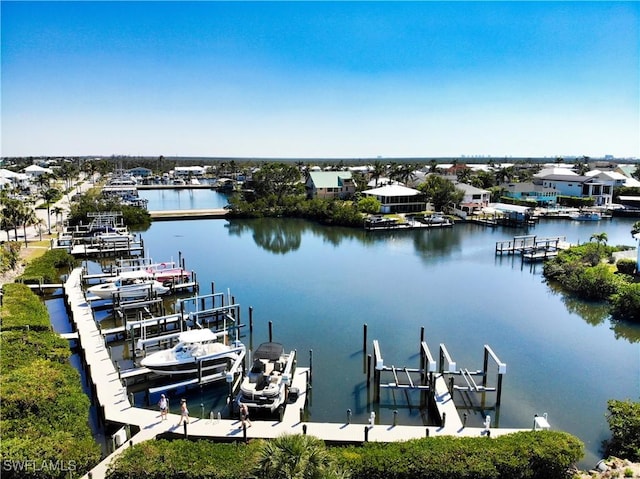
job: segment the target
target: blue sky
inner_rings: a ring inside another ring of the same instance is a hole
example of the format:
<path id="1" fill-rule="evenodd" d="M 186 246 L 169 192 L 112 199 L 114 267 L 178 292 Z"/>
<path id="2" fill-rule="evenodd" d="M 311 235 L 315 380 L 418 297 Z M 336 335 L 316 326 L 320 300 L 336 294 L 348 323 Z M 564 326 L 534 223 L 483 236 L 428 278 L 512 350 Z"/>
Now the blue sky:
<path id="1" fill-rule="evenodd" d="M 1 2 L 2 155 L 136 155 L 270 157 L 427 157 L 473 155 L 512 156 L 593 156 L 640 157 L 640 2 L 148 2 Z"/>

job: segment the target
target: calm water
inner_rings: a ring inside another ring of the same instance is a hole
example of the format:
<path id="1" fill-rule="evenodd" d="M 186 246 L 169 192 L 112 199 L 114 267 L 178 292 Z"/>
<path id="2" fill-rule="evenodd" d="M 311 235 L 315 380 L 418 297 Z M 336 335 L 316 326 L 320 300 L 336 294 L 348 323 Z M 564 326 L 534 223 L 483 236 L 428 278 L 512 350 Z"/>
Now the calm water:
<path id="1" fill-rule="evenodd" d="M 148 210 L 152 211 L 157 210 L 178 210 L 193 209 L 216 208 L 222 208 L 229 203 L 226 195 L 210 189 L 158 189 L 156 190 L 139 190 L 139 197 L 148 200 Z"/>
<path id="2" fill-rule="evenodd" d="M 460 368 L 482 369 L 483 345 L 488 343 L 507 366 L 500 410 L 480 410 L 480 398 L 457 395 L 457 403 L 470 402 L 468 425 L 479 425 L 487 413 L 502 427 L 530 428 L 535 414 L 548 413 L 552 428 L 573 433 L 584 441 L 588 450 L 583 465 L 590 468 L 598 460 L 601 441 L 609 436 L 605 416 L 607 399 L 638 399 L 640 391 L 640 327 L 611 323 L 603 306 L 568 299 L 545 284 L 541 265 L 522 264 L 519 257 L 494 256 L 495 241 L 507 240 L 526 231 L 460 224 L 451 229 L 427 231 L 371 232 L 342 228 L 328 228 L 301 220 L 265 219 L 240 221 L 207 220 L 154 223 L 143 235 L 149 256 L 164 261 L 183 253 L 188 267 L 196 270 L 203 289 L 214 280 L 218 291 L 230 291 L 243 308 L 244 319 L 249 306 L 254 306 L 254 347 L 268 338 L 268 321 L 273 321 L 274 339 L 299 352 L 299 365 L 308 366 L 309 350 L 313 350 L 313 388 L 310 411 L 312 421 L 345 421 L 347 408 L 353 410 L 353 422 L 366 422 L 371 407 L 363 371 L 362 326 L 368 324 L 370 353 L 372 339 L 379 339 L 385 364 L 417 368 L 420 328 L 425 327 L 425 338 L 434 355 L 443 342 Z M 594 233 L 607 232 L 609 244 L 634 244 L 630 231 L 633 219 L 618 219 L 596 223 L 549 220 L 528 231 L 541 237 L 565 235 L 570 242 L 587 242 Z M 392 423 L 394 408 L 399 410 L 398 421 L 404 424 L 423 424 L 417 407 L 418 397 L 382 390 L 378 417 L 382 423 Z M 156 209 L 176 209 L 174 202 L 168 202 Z M 486 406 L 494 406 L 495 396 L 488 393 Z M 164 192 L 170 199 L 175 192 Z"/>

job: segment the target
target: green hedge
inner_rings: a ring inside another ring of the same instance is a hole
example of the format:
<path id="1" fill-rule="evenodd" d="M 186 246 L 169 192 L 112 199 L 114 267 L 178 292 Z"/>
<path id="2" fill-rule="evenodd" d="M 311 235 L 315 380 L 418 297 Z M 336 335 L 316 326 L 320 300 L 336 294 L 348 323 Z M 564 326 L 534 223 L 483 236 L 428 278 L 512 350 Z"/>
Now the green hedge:
<path id="1" fill-rule="evenodd" d="M 623 258 L 616 262 L 616 266 L 618 271 L 623 274 L 632 275 L 635 273 L 637 264 L 635 260 L 627 258 Z"/>
<path id="2" fill-rule="evenodd" d="M 569 471 L 583 455 L 583 442 L 566 433 L 546 431 L 516 433 L 495 438 L 441 437 L 394 443 L 367 443 L 362 446 L 334 447 L 327 449 L 336 465 L 353 479 L 486 479 L 558 479 L 570 477 Z M 260 476 L 258 470 L 262 441 L 253 441 L 248 444 L 223 444 L 204 441 L 191 442 L 183 440 L 171 441 L 160 440 L 144 442 L 128 449 L 112 463 L 107 474 L 107 479 L 153 479 L 170 477 L 196 479 L 202 478 L 247 479 Z"/>
<path id="3" fill-rule="evenodd" d="M 106 475 L 107 479 L 132 479 L 136 478 L 153 479 L 157 478 L 196 479 L 200 478 L 219 479 L 240 479 L 253 477 L 253 472 L 258 462 L 261 441 L 253 441 L 247 445 L 234 443 L 230 444 L 219 444 L 201 440 L 193 442 L 185 440 L 168 441 L 164 440 L 142 442 L 126 450 L 110 465 Z"/>
<path id="4" fill-rule="evenodd" d="M 23 274 L 17 279 L 21 282 L 31 284 L 39 284 L 37 283 L 51 284 L 58 283 L 60 279 L 59 269 L 71 267 L 75 265 L 75 259 L 66 251 L 62 249 L 54 249 L 48 251 L 43 255 L 34 259 L 27 265 Z"/>
<path id="5" fill-rule="evenodd" d="M 3 330 L 0 336 L 0 427 L 3 435 L 0 444 L 0 460 L 3 478 L 59 478 L 78 477 L 84 474 L 100 460 L 100 448 L 93 438 L 88 424 L 89 398 L 83 393 L 79 374 L 69 363 L 70 351 L 68 342 L 50 329 L 48 313 L 41 301 L 27 286 L 15 283 L 4 285 L 3 305 L 0 311 L 3 319 Z"/>
<path id="6" fill-rule="evenodd" d="M 51 330 L 48 312 L 41 299 L 31 292 L 28 286 L 17 283 L 8 283 L 3 286 L 4 295 L 3 298 L 3 309 L 0 324 L 3 331 L 15 329 L 24 329 L 28 328 L 34 330 Z M 2 354 L 3 361 L 7 355 L 3 349 Z"/>
<path id="7" fill-rule="evenodd" d="M 494 438 L 477 438 L 461 437 L 427 438 L 399 443 L 368 443 L 361 447 L 337 448 L 338 460 L 343 469 L 350 471 L 352 479 L 412 479 L 418 477 L 425 479 L 471 478 L 476 479 L 502 478 L 519 479 L 555 479 L 570 477 L 568 472 L 583 455 L 583 444 L 575 437 L 563 432 L 537 431 L 516 433 Z"/>

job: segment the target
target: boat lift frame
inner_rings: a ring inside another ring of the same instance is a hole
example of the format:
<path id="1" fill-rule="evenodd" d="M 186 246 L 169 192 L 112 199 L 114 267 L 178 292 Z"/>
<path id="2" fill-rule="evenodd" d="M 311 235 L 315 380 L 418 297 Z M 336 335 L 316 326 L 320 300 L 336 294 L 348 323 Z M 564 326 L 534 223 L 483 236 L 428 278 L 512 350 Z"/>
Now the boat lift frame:
<path id="1" fill-rule="evenodd" d="M 405 390 L 405 394 L 410 390 L 426 391 L 430 400 L 434 400 L 435 390 L 436 373 L 443 377 L 447 377 L 449 390 L 452 395 L 455 390 L 477 393 L 496 392 L 496 406 L 501 405 L 501 400 L 503 376 L 506 372 L 506 363 L 502 362 L 489 345 L 484 344 L 483 370 L 471 371 L 467 368 L 459 368 L 442 342 L 439 346 L 439 360 L 437 364 L 426 342 L 422 340 L 420 344 L 420 366 L 417 370 L 406 367 L 385 366 L 378 340 L 373 340 L 373 355 L 374 403 L 380 403 L 380 389 L 384 388 Z M 497 386 L 488 386 L 488 370 L 490 358 L 497 366 Z M 389 372 L 393 374 L 394 381 L 382 384 L 381 378 L 382 372 Z M 466 385 L 454 385 L 454 378 L 457 374 L 463 378 Z M 416 384 L 411 377 L 410 373 L 420 373 L 420 383 Z M 401 383 L 398 376 L 398 372 L 402 372 L 406 375 L 408 383 Z M 367 385 L 371 372 L 371 365 L 369 364 L 367 370 Z M 473 376 L 481 376 L 483 380 L 480 384 L 475 380 Z"/>

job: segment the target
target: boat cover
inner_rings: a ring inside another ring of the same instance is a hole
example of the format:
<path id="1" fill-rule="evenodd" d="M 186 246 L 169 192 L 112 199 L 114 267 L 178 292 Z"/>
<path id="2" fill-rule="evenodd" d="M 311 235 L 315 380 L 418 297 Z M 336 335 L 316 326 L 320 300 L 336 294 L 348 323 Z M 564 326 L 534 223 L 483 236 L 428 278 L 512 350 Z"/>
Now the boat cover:
<path id="1" fill-rule="evenodd" d="M 273 342 L 261 343 L 253 355 L 254 359 L 264 359 L 270 361 L 277 361 L 284 353 L 284 348 L 282 344 Z"/>

